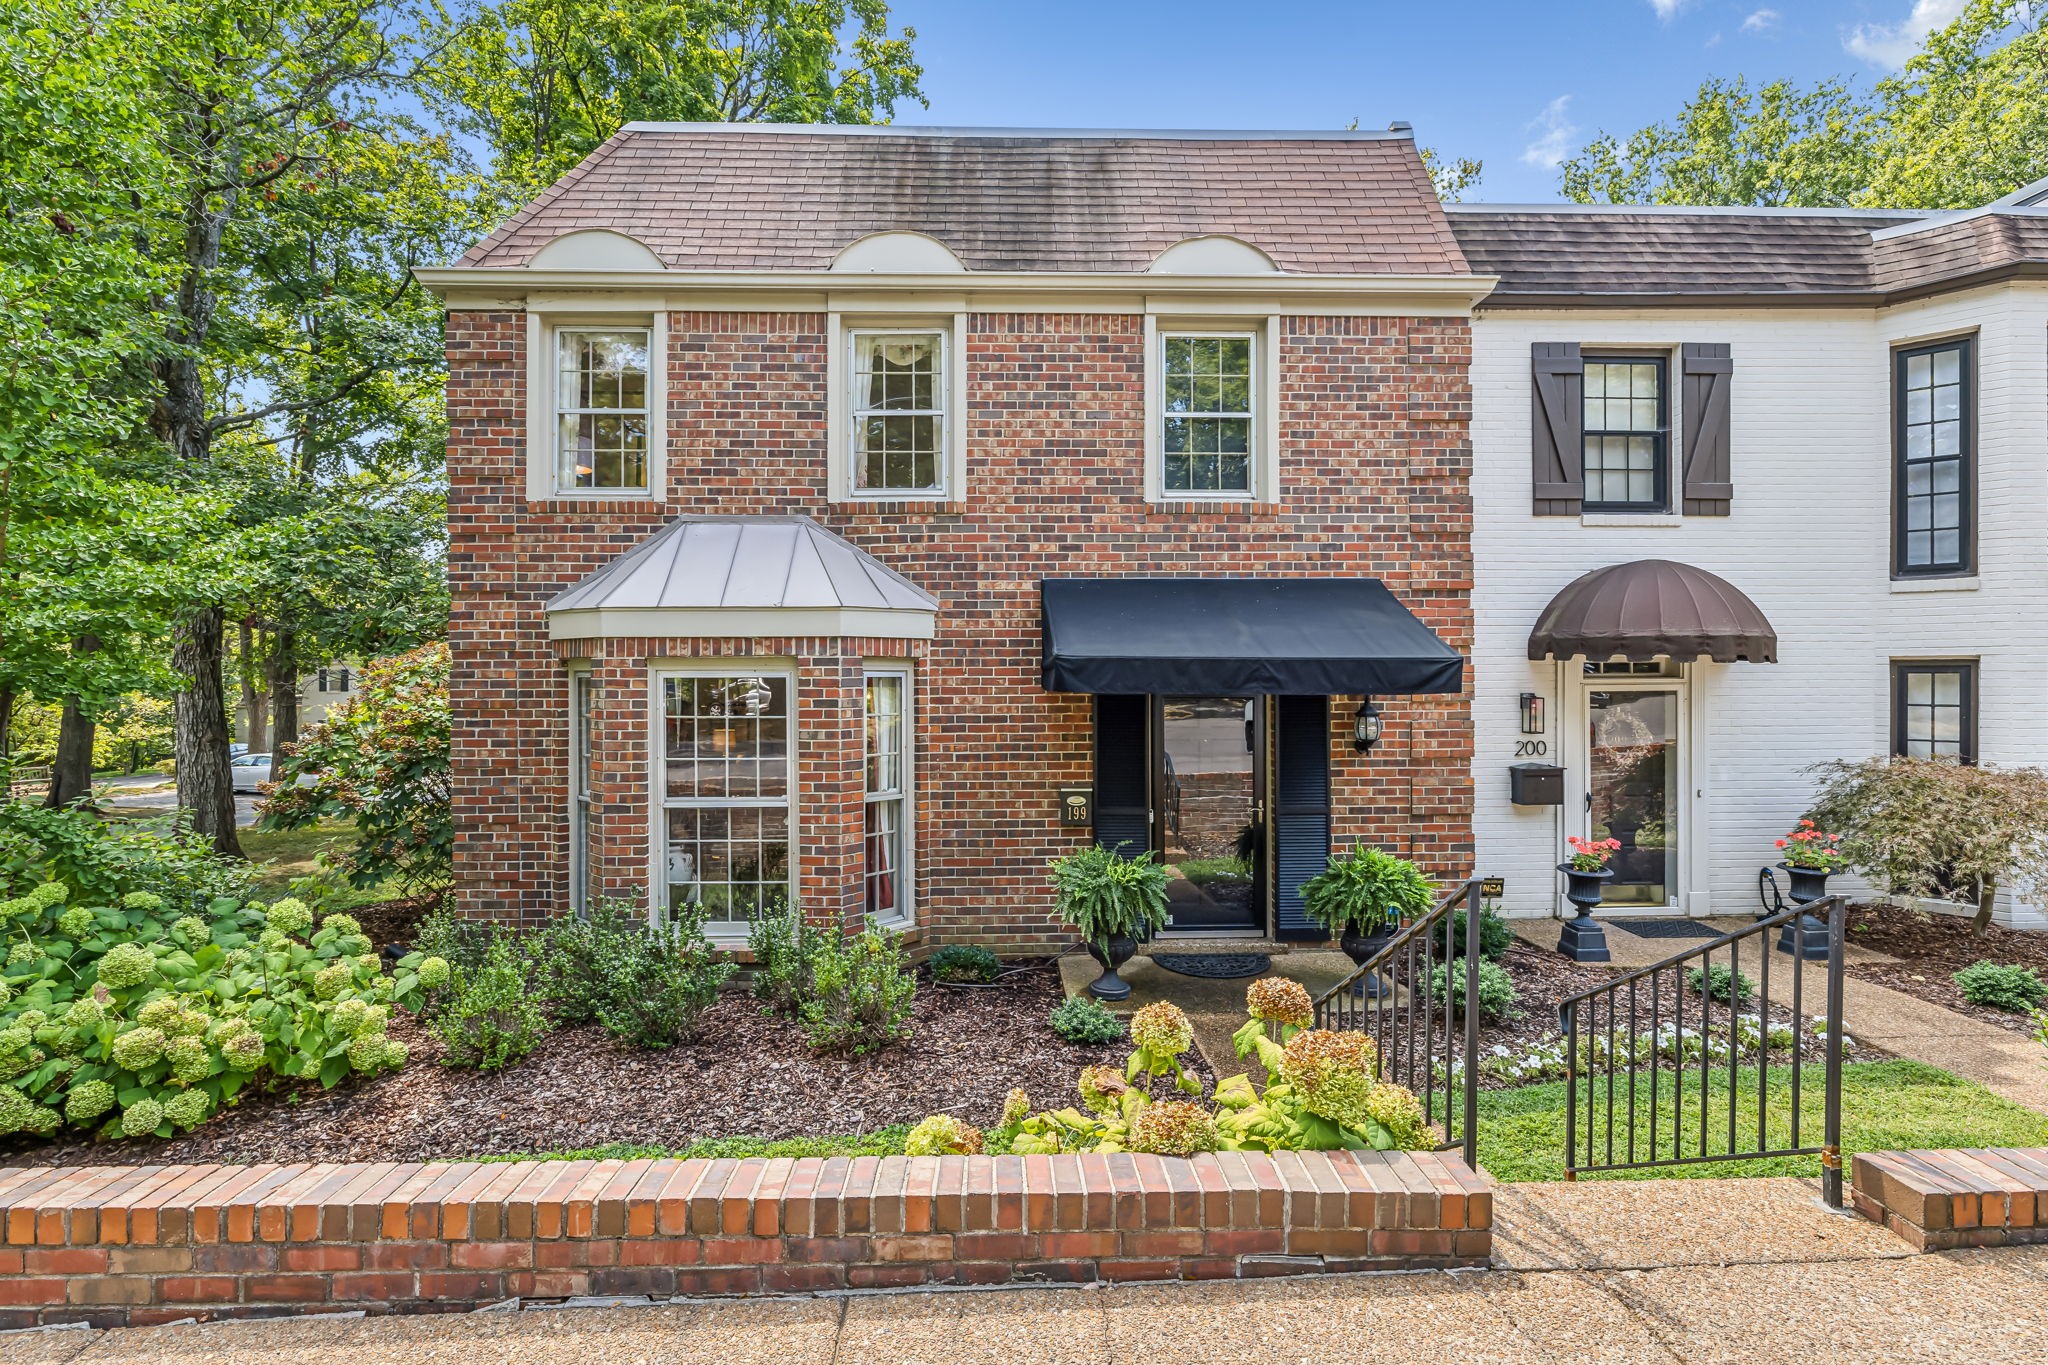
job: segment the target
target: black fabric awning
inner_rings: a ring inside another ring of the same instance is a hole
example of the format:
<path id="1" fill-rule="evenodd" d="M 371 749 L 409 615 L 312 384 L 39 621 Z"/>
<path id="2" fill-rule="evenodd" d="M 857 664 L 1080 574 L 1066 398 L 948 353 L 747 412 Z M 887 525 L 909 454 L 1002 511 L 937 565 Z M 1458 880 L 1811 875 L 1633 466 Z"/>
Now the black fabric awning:
<path id="1" fill-rule="evenodd" d="M 1407 610 L 1379 580 L 1366 578 L 1111 578 L 1045 580 L 1042 584 L 1045 689 L 1061 692 L 1222 696 L 1456 693 L 1462 690 L 1464 659 Z"/>

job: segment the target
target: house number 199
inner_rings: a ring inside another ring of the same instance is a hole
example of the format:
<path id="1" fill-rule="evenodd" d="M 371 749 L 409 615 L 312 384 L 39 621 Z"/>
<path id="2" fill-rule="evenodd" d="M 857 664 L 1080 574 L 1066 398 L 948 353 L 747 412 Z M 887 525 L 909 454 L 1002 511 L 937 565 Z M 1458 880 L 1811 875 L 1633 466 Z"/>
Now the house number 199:
<path id="1" fill-rule="evenodd" d="M 1515 757 L 1545 756 L 1547 752 L 1547 745 L 1545 740 L 1520 740 L 1515 742 Z"/>

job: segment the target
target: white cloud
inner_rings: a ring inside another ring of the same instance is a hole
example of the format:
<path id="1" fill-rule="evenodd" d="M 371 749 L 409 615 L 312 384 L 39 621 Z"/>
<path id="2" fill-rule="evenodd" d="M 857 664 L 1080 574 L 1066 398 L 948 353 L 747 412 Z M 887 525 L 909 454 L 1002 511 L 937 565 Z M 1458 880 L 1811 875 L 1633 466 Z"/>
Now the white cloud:
<path id="1" fill-rule="evenodd" d="M 1660 21 L 1670 22 L 1691 0 L 1648 0 Z"/>
<path id="2" fill-rule="evenodd" d="M 1778 11 L 1768 8 L 1760 8 L 1744 18 L 1741 28 L 1744 33 L 1762 33 L 1774 28 L 1782 17 Z"/>
<path id="3" fill-rule="evenodd" d="M 1910 16 L 1896 24 L 1859 24 L 1844 37 L 1844 46 L 1852 54 L 1868 62 L 1893 69 L 1902 68 L 1917 51 L 1928 35 L 1947 26 L 1961 15 L 1968 0 L 1915 0 Z"/>
<path id="4" fill-rule="evenodd" d="M 1572 96 L 1566 93 L 1549 102 L 1538 115 L 1525 126 L 1524 131 L 1537 134 L 1524 149 L 1521 160 L 1530 165 L 1550 169 L 1558 167 L 1572 149 L 1572 140 L 1580 130 L 1568 120 L 1567 111 Z"/>

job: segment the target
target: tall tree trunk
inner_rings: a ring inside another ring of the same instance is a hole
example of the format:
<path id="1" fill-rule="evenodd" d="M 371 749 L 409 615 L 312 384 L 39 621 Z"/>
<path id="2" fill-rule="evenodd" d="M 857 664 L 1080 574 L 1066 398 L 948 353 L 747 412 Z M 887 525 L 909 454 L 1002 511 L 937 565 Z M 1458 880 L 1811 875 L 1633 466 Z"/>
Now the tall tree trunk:
<path id="1" fill-rule="evenodd" d="M 65 698 L 61 712 L 59 737 L 44 805 L 52 809 L 60 809 L 90 795 L 93 752 L 97 725 L 81 708 L 77 696 Z M 72 640 L 73 656 L 89 655 L 98 651 L 102 642 L 95 635 L 83 634 Z"/>
<path id="2" fill-rule="evenodd" d="M 16 688 L 11 684 L 0 684 L 0 760 L 6 760 L 11 754 L 12 726 L 16 700 Z"/>
<path id="3" fill-rule="evenodd" d="M 178 804 L 190 812 L 194 831 L 210 837 L 216 852 L 241 857 L 235 824 L 235 804 L 229 760 L 227 714 L 223 682 L 225 614 L 218 606 L 204 606 L 192 612 L 175 630 L 172 663 L 185 682 L 174 701 L 174 740 Z"/>
<path id="4" fill-rule="evenodd" d="M 266 752 L 270 750 L 269 729 L 269 690 L 262 666 L 256 656 L 259 636 L 247 619 L 238 623 L 238 645 L 237 674 L 241 697 L 242 741 L 248 745 L 251 752 Z M 267 684 L 258 686 L 260 680 Z"/>
<path id="5" fill-rule="evenodd" d="M 264 664 L 269 686 L 273 752 L 285 745 L 296 743 L 300 737 L 299 728 L 298 665 L 296 657 L 296 631 L 280 625 L 271 637 L 271 648 Z"/>
<path id="6" fill-rule="evenodd" d="M 1972 922 L 1971 933 L 1973 937 L 1982 936 L 1991 924 L 1997 892 L 1997 884 L 1992 879 L 1986 878 L 1980 884 L 1978 890 L 1978 908 Z"/>

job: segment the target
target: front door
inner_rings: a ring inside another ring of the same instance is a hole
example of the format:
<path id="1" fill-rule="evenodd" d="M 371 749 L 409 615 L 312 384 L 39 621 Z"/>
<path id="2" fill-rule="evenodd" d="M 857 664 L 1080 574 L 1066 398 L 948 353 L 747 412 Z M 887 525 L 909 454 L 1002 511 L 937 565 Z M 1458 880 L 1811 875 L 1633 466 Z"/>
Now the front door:
<path id="1" fill-rule="evenodd" d="M 1681 695 L 1677 688 L 1621 687 L 1593 687 L 1587 693 L 1588 730 L 1586 804 L 1592 839 L 1616 839 L 1620 845 L 1609 864 L 1615 875 L 1603 889 L 1602 904 L 1623 909 L 1661 909 L 1679 904 L 1683 800 L 1679 736 L 1682 732 Z"/>
<path id="2" fill-rule="evenodd" d="M 1158 805 L 1154 827 L 1157 852 L 1169 875 L 1169 928 L 1258 933 L 1265 928 L 1265 707 L 1263 698 L 1155 697 L 1153 701 L 1154 752 L 1158 757 L 1153 783 Z"/>

